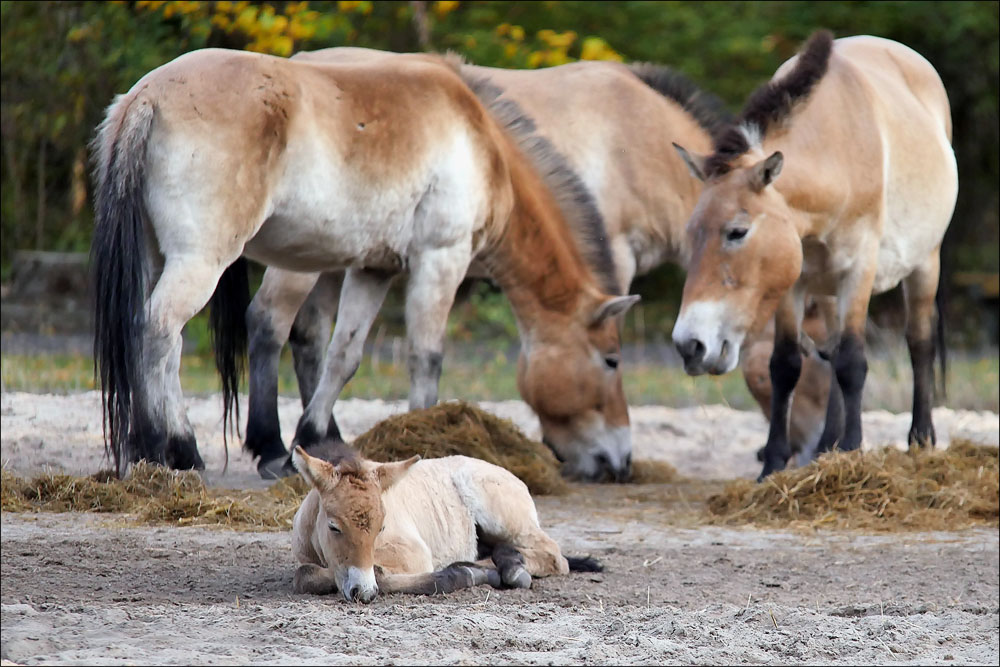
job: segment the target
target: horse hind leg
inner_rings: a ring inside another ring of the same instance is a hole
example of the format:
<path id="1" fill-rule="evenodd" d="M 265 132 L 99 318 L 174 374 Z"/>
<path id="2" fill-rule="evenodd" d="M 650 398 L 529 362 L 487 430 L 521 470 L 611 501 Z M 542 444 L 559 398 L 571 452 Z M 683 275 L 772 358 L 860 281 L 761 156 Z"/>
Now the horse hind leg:
<path id="1" fill-rule="evenodd" d="M 249 403 L 246 438 L 243 446 L 255 457 L 259 457 L 258 472 L 265 480 L 282 476 L 282 465 L 288 453 L 281 438 L 277 396 L 280 355 L 283 344 L 288 339 L 293 320 L 304 301 L 308 299 L 320 275 L 292 272 L 270 267 L 265 272 L 262 282 L 246 313 L 249 342 Z"/>
<path id="2" fill-rule="evenodd" d="M 150 296 L 148 323 L 144 336 L 142 367 L 146 385 L 140 393 L 132 436 L 137 446 L 131 448 L 141 457 L 178 469 L 204 469 L 204 464 L 197 448 L 196 439 L 185 410 L 179 375 L 182 346 L 182 328 L 209 300 L 228 263 L 195 255 L 182 255 L 177 258 L 167 257 L 161 274 Z"/>
<path id="3" fill-rule="evenodd" d="M 935 298 L 938 286 L 940 267 L 939 251 L 935 251 L 926 263 L 905 279 L 903 283 L 907 311 L 906 336 L 913 373 L 913 395 L 912 422 L 908 437 L 909 447 L 932 447 L 937 443 L 932 419 L 933 365 L 935 354 L 934 334 Z"/>
<path id="4" fill-rule="evenodd" d="M 408 284 L 405 315 L 409 348 L 408 367 L 411 383 L 409 404 L 410 410 L 431 407 L 437 402 L 439 381 L 442 367 L 444 339 L 448 317 L 459 285 L 466 274 L 471 258 L 468 245 L 458 244 L 423 251 L 411 260 L 411 274 Z"/>
<path id="5" fill-rule="evenodd" d="M 315 449 L 327 431 L 335 402 L 343 388 L 359 367 L 363 352 L 363 346 L 371 326 L 396 275 L 387 272 L 352 268 L 345 275 L 334 333 L 326 354 L 324 368 L 316 390 L 296 428 L 295 443 L 308 450 Z M 290 458 L 285 465 L 290 468 Z"/>
<path id="6" fill-rule="evenodd" d="M 343 272 L 327 272 L 322 274 L 296 315 L 288 338 L 292 353 L 293 362 L 303 409 L 307 407 L 317 387 L 320 377 L 324 355 L 331 338 L 333 321 L 337 308 L 344 277 Z M 340 433 L 335 421 L 331 418 L 330 426 L 326 436 L 340 438 Z"/>

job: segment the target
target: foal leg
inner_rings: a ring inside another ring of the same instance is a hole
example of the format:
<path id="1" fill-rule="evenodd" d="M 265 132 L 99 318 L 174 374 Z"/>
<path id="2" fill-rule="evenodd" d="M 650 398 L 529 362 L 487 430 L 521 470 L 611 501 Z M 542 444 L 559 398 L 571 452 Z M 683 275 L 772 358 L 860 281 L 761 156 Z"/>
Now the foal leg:
<path id="1" fill-rule="evenodd" d="M 372 323 L 380 308 L 395 275 L 380 271 L 351 268 L 346 273 L 333 336 L 326 354 L 325 366 L 315 392 L 298 424 L 294 442 L 308 450 L 315 447 L 327 430 L 333 407 L 343 388 L 359 367 L 362 356 L 364 343 Z M 291 465 L 288 459 L 286 467 Z"/>
<path id="2" fill-rule="evenodd" d="M 411 273 L 408 284 L 406 303 L 406 323 L 410 349 L 408 363 L 411 382 L 409 404 L 410 410 L 431 407 L 437 402 L 439 377 L 441 373 L 443 341 L 448 317 L 458 286 L 466 274 L 471 258 L 471 252 L 468 244 L 458 244 L 422 251 L 411 260 Z"/>
<path id="3" fill-rule="evenodd" d="M 296 571 L 293 581 L 293 590 L 298 594 L 326 595 L 337 592 L 337 587 L 333 571 L 316 564 L 308 563 L 300 566 Z"/>
<path id="4" fill-rule="evenodd" d="M 246 314 L 249 342 L 249 403 L 247 429 L 244 447 L 259 459 L 258 472 L 265 480 L 282 476 L 281 467 L 288 453 L 281 438 L 278 411 L 278 378 L 281 349 L 289 334 L 293 319 L 319 278 L 318 273 L 300 273 L 269 267 L 265 272 L 261 286 L 254 297 Z"/>
<path id="5" fill-rule="evenodd" d="M 229 262 L 220 262 L 218 258 L 185 254 L 166 258 L 163 270 L 150 296 L 148 321 L 143 344 L 143 373 L 146 383 L 137 402 L 132 438 L 135 443 L 136 456 L 177 469 L 204 469 L 204 464 L 198 452 L 194 431 L 187 417 L 179 377 L 183 326 L 206 305 Z"/>
<path id="6" fill-rule="evenodd" d="M 801 373 L 802 359 L 799 343 L 799 324 L 801 317 L 803 299 L 800 290 L 792 289 L 783 296 L 775 315 L 775 340 L 769 367 L 772 387 L 768 438 L 763 451 L 763 468 L 758 481 L 775 471 L 783 470 L 792 454 L 788 439 L 788 419 L 791 397 Z"/>
<path id="7" fill-rule="evenodd" d="M 903 283 L 907 309 L 906 337 L 913 371 L 913 396 L 912 423 L 908 437 L 909 447 L 932 447 L 937 443 L 932 420 L 933 365 L 935 353 L 933 336 L 935 312 L 935 295 L 938 287 L 940 262 L 937 249 L 925 264 L 908 276 Z"/>
<path id="8" fill-rule="evenodd" d="M 400 593 L 426 595 L 442 594 L 486 584 L 498 589 L 502 587 L 500 577 L 496 569 L 469 562 L 456 562 L 438 571 L 416 574 L 389 574 L 376 567 L 376 580 L 380 591 L 386 593 Z"/>

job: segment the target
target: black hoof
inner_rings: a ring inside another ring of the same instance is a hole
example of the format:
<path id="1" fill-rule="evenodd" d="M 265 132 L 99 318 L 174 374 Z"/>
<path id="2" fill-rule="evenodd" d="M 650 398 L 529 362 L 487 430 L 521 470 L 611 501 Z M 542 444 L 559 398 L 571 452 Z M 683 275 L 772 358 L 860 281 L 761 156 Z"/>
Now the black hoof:
<path id="1" fill-rule="evenodd" d="M 266 461 L 262 459 L 258 464 L 257 469 L 261 478 L 267 480 L 275 480 L 290 476 L 295 474 L 295 470 L 286 470 L 286 463 L 290 463 L 290 457 L 286 455 L 277 458 L 273 458 Z"/>
<path id="2" fill-rule="evenodd" d="M 763 463 L 765 460 L 765 447 L 763 446 L 757 450 L 756 454 L 756 458 L 759 462 Z"/>
<path id="3" fill-rule="evenodd" d="M 925 428 L 914 427 L 909 431 L 908 438 L 909 449 L 913 449 L 934 448 L 936 444 L 936 437 L 933 425 Z"/>
<path id="4" fill-rule="evenodd" d="M 763 482 L 764 479 L 772 473 L 780 471 L 784 469 L 787 463 L 786 461 L 778 460 L 765 460 L 763 469 L 757 480 L 758 483 Z"/>
<path id="5" fill-rule="evenodd" d="M 168 466 L 176 470 L 205 470 L 205 465 L 198 451 L 195 438 L 191 436 L 171 436 L 167 442 L 165 460 Z"/>

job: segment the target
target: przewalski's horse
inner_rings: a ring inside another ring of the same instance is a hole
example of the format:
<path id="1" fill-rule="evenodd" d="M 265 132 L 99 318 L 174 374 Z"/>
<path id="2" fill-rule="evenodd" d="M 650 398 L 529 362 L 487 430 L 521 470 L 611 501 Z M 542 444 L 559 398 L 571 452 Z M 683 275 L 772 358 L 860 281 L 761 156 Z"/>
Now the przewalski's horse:
<path id="1" fill-rule="evenodd" d="M 357 367 L 366 333 L 395 275 L 405 269 L 411 273 L 406 305 L 413 344 L 411 362 L 419 406 L 435 394 L 443 332 L 455 291 L 473 257 L 483 263 L 507 294 L 520 327 L 524 349 L 519 378 L 526 401 L 540 412 L 559 416 L 562 428 L 586 430 L 588 438 L 627 443 L 616 427 L 603 421 L 594 406 L 614 403 L 627 410 L 623 394 L 613 395 L 619 351 L 616 317 L 638 298 L 608 295 L 571 238 L 560 204 L 524 155 L 450 66 L 426 56 L 383 65 L 376 62 L 345 64 L 303 62 L 244 52 L 210 49 L 186 54 L 146 75 L 110 107 L 97 137 L 97 221 L 92 249 L 96 300 L 95 357 L 104 397 L 109 446 L 119 468 L 141 458 L 181 468 L 203 467 L 185 410 L 178 377 L 182 326 L 212 298 L 217 363 L 223 375 L 226 422 L 234 402 L 247 291 L 243 256 L 296 272 L 346 269 L 337 328 L 323 375 L 298 428 L 300 443 L 317 442 L 326 431 L 334 399 Z"/>
<path id="2" fill-rule="evenodd" d="M 676 140 L 706 151 L 712 147 L 711 131 L 726 118 L 719 102 L 679 74 L 662 67 L 601 62 L 582 62 L 541 70 L 507 70 L 461 65 L 462 76 L 490 100 L 487 105 L 508 122 L 513 108 L 516 123 L 534 125 L 526 152 L 563 155 L 568 171 L 559 168 L 547 182 L 560 194 L 567 191 L 577 203 L 588 202 L 582 214 L 567 217 L 591 264 L 605 277 L 612 272 L 618 293 L 625 293 L 634 276 L 649 271 L 665 261 L 683 261 L 686 246 L 683 227 L 701 191 L 670 144 Z M 340 286 L 339 274 L 305 275 L 270 267 L 249 311 L 250 347 L 250 408 L 245 445 L 260 461 L 259 469 L 265 477 L 279 472 L 287 454 L 280 435 L 277 410 L 277 370 L 281 346 L 290 338 L 303 406 L 309 405 L 316 386 Z M 548 414 L 535 402 L 545 439 L 564 463 L 563 471 L 574 477 L 601 478 L 611 468 L 616 479 L 627 469 L 629 447 L 609 448 L 603 441 L 562 429 L 558 414 Z M 338 48 L 298 54 L 292 60 L 350 63 L 361 62 L 392 63 L 425 55 L 406 55 L 356 48 Z M 601 422 L 625 425 L 614 416 L 625 412 L 607 402 Z M 328 436 L 339 437 L 334 419 L 330 419 Z M 615 266 L 599 242 L 606 237 Z M 620 373 L 616 371 L 616 396 L 620 391 Z M 566 179 L 565 173 L 578 174 L 582 189 L 577 178 Z M 474 264 L 470 273 L 482 275 Z"/>
<path id="3" fill-rule="evenodd" d="M 770 368 L 772 386 L 771 421 L 761 477 L 784 467 L 790 454 L 786 434 L 788 402 L 800 374 L 799 327 L 807 294 L 834 295 L 837 305 L 827 326 L 833 343 L 828 351 L 844 401 L 844 433 L 839 443 L 830 434 L 834 420 L 829 419 L 818 447 L 852 450 L 861 446 L 861 398 L 867 367 L 863 343 L 869 296 L 903 283 L 908 311 L 906 333 L 915 378 L 910 445 L 934 444 L 931 405 L 934 349 L 933 336 L 940 245 L 954 208 L 958 186 L 948 99 L 940 78 L 925 58 L 901 44 L 867 35 L 836 40 L 825 30 L 812 36 L 799 55 L 782 65 L 772 80 L 752 95 L 738 120 L 718 141 L 710 156 L 696 156 L 678 147 L 694 175 L 706 183 L 687 228 L 693 254 L 673 338 L 691 374 L 728 372 L 737 365 L 743 338 L 775 314 L 775 342 Z"/>
<path id="4" fill-rule="evenodd" d="M 293 582 L 298 593 L 328 594 L 339 591 L 347 601 L 371 602 L 379 592 L 435 594 L 487 583 L 495 587 L 529 588 L 533 577 L 567 574 L 571 570 L 600 571 L 600 564 L 589 558 L 564 558 L 558 545 L 541 529 L 534 504 L 526 485 L 507 470 L 478 459 L 461 456 L 422 460 L 418 456 L 402 462 L 378 463 L 350 456 L 335 464 L 310 456 L 297 446 L 291 455 L 295 466 L 312 488 L 294 517 L 293 550 L 300 564 Z M 493 566 L 486 561 L 472 562 L 489 554 Z"/>

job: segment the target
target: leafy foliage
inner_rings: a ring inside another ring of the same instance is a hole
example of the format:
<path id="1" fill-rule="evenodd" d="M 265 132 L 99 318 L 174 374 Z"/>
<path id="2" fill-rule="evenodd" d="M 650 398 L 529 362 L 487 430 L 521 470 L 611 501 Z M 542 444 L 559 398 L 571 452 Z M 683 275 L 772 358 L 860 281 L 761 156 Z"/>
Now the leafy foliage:
<path id="1" fill-rule="evenodd" d="M 350 44 L 399 51 L 451 49 L 480 64 L 507 67 L 547 67 L 579 59 L 642 60 L 670 64 L 726 99 L 733 110 L 819 27 L 830 28 L 838 36 L 867 32 L 904 42 L 925 56 L 940 71 L 951 99 L 962 186 L 956 214 L 946 241 L 946 268 L 997 272 L 1000 206 L 996 185 L 1000 175 L 997 120 L 1000 61 L 997 2 L 556 2 L 488 1 L 386 2 L 356 1 L 322 2 L 205 2 L 179 0 L 98 3 L 80 2 L 0 2 L 2 29 L 2 247 L 0 261 L 5 276 L 15 249 L 85 249 L 89 243 L 92 217 L 86 168 L 88 142 L 105 106 L 149 71 L 188 50 L 205 47 L 239 48 L 285 56 L 299 50 Z M 657 287 L 646 298 L 666 293 Z"/>

